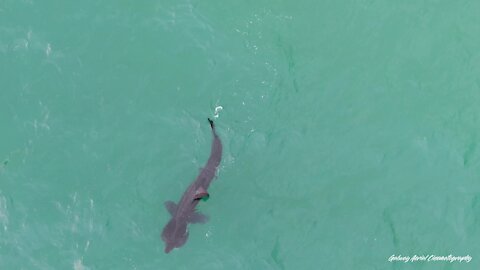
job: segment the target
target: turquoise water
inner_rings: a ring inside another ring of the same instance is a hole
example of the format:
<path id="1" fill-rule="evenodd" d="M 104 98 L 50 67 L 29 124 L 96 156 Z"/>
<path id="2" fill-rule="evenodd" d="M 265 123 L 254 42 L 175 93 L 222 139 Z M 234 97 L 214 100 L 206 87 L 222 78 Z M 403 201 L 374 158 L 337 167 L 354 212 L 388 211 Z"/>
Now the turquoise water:
<path id="1" fill-rule="evenodd" d="M 0 66 L 2 86 L 0 90 L 0 269 L 450 269 L 479 269 L 480 155 L 477 146 L 480 134 L 480 67 L 479 2 L 471 1 L 183 1 L 66 1 L 8 0 L 0 2 Z M 225 152 L 217 179 L 210 185 L 210 199 L 199 208 L 210 217 L 209 223 L 190 226 L 190 238 L 184 247 L 164 255 L 160 233 L 169 216 L 162 203 L 167 200 L 178 200 L 208 158 L 211 140 L 207 117 L 215 117 Z M 388 262 L 391 255 L 473 256 L 472 262 Z"/>

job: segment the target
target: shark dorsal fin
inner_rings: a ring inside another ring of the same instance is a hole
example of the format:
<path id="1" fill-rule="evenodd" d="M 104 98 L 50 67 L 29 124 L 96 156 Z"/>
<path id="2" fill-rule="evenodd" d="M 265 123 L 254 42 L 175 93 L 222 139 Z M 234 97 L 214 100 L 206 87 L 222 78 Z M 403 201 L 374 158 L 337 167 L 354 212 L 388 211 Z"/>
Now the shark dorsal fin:
<path id="1" fill-rule="evenodd" d="M 195 192 L 194 196 L 194 200 L 198 200 L 200 199 L 207 198 L 209 197 L 209 193 L 202 187 L 199 187 Z"/>
<path id="2" fill-rule="evenodd" d="M 175 213 L 177 208 L 177 204 L 175 202 L 171 201 L 166 201 L 165 204 L 166 209 L 167 209 L 171 216 L 172 214 L 172 217 Z"/>

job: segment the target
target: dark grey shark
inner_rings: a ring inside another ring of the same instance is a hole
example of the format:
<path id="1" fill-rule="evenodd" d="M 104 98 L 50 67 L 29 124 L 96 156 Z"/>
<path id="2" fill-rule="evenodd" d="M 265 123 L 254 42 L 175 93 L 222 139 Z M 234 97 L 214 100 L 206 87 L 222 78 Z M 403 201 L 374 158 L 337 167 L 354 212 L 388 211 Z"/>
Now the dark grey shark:
<path id="1" fill-rule="evenodd" d="M 165 252 L 168 253 L 174 248 L 178 248 L 185 244 L 188 237 L 188 232 L 187 227 L 188 223 L 204 223 L 207 221 L 207 217 L 194 209 L 202 198 L 208 198 L 209 195 L 207 190 L 216 173 L 218 167 L 221 161 L 222 153 L 222 145 L 220 139 L 216 133 L 214 124 L 212 120 L 208 118 L 213 134 L 213 141 L 211 149 L 211 153 L 207 163 L 195 180 L 187 189 L 184 193 L 178 204 L 177 204 L 172 201 L 166 201 L 165 205 L 171 216 L 171 218 L 164 228 L 162 234 L 162 238 L 166 245 L 165 248 Z"/>

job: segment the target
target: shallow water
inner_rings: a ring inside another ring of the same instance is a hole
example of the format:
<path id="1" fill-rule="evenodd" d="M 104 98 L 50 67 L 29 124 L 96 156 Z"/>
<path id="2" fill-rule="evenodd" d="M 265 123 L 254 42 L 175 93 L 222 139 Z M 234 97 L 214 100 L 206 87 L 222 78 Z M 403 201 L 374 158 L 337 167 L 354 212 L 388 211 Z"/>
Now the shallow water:
<path id="1" fill-rule="evenodd" d="M 223 1 L 93 1 L 65 2 L 29 0 L 0 2 L 0 70 L 2 75 L 0 97 L 0 269 L 462 269 L 478 269 L 480 212 L 479 151 L 480 114 L 478 9 L 480 4 L 472 1 L 412 1 L 395 3 L 384 1 L 249 1 L 228 3 Z M 211 198 L 199 208 L 211 218 L 207 224 L 190 226 L 190 238 L 184 247 L 164 255 L 160 232 L 169 217 L 162 203 L 167 200 L 178 200 L 208 158 L 211 140 L 207 117 L 215 117 L 225 154 L 217 178 L 209 190 Z M 387 261 L 391 255 L 471 255 L 471 263 L 426 262 L 408 263 Z"/>

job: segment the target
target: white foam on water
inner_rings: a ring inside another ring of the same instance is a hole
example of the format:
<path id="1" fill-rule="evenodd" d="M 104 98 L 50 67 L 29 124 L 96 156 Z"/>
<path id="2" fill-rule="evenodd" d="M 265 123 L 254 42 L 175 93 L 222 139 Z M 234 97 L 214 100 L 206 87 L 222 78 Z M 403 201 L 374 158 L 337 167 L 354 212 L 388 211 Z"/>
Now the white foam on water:
<path id="1" fill-rule="evenodd" d="M 88 249 L 90 244 L 90 240 L 87 240 L 86 244 L 85 245 L 84 251 L 86 252 Z"/>
<path id="2" fill-rule="evenodd" d="M 8 213 L 6 201 L 5 197 L 0 195 L 0 222 L 3 227 L 4 230 L 6 231 L 8 228 Z"/>
<path id="3" fill-rule="evenodd" d="M 214 118 L 218 118 L 219 116 L 219 112 L 224 109 L 223 108 L 222 106 L 216 106 L 214 114 Z"/>
<path id="4" fill-rule="evenodd" d="M 78 259 L 74 261 L 73 265 L 73 269 L 76 270 L 89 270 L 89 268 L 83 265 L 82 260 L 80 259 Z"/>
<path id="5" fill-rule="evenodd" d="M 51 47 L 50 43 L 47 43 L 47 44 L 46 48 L 45 53 L 47 57 L 50 56 L 52 50 Z"/>

